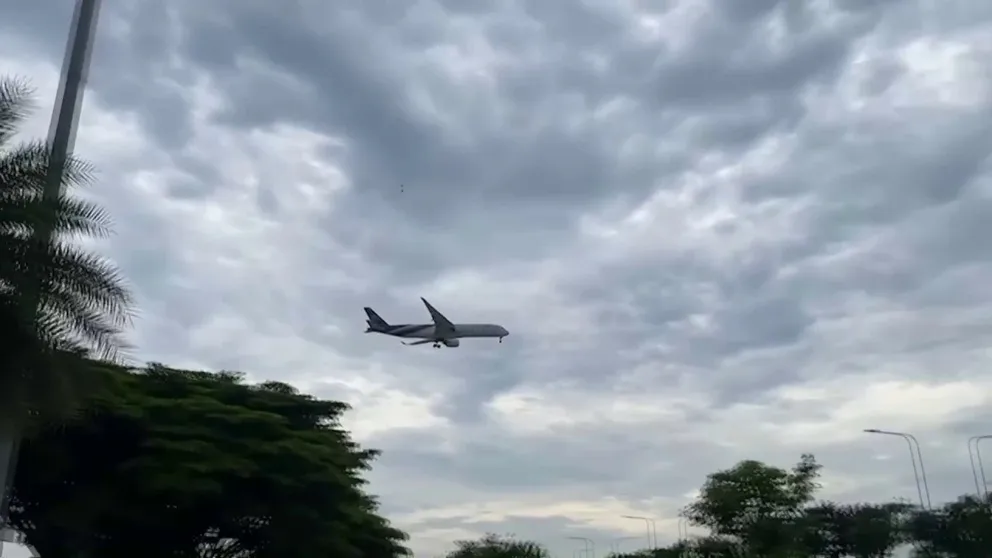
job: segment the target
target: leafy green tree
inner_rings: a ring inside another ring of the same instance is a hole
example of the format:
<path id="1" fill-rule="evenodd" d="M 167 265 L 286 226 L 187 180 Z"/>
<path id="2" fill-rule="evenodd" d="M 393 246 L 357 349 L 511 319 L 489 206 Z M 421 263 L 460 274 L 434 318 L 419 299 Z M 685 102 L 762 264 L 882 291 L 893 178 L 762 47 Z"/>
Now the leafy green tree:
<path id="1" fill-rule="evenodd" d="M 327 556 L 346 558 L 390 558 L 407 554 L 402 542 L 407 538 L 379 515 L 377 501 L 364 492 L 364 474 L 378 453 L 359 447 L 338 422 L 347 405 L 299 394 L 290 386 L 274 382 L 246 386 L 239 374 L 184 371 L 153 365 L 136 373 L 105 365 L 106 389 L 90 401 L 89 412 L 57 429 L 39 429 L 26 439 L 22 451 L 22 469 L 15 485 L 11 519 L 45 558 L 74 558 L 84 554 L 111 558 L 156 557 L 307 558 Z"/>
<path id="2" fill-rule="evenodd" d="M 488 534 L 480 539 L 468 541 L 459 541 L 455 543 L 456 548 L 447 554 L 445 558 L 549 558 L 550 556 L 546 548 L 536 542 L 519 540 L 511 536 L 504 536 L 493 534 Z"/>
<path id="3" fill-rule="evenodd" d="M 49 148 L 44 142 L 15 143 L 15 134 L 32 107 L 29 87 L 16 79 L 1 79 L 0 84 L 0 330 L 6 346 L 0 358 L 0 427 L 18 429 L 31 416 L 65 416 L 97 375 L 87 373 L 81 354 L 89 349 L 102 358 L 113 358 L 124 345 L 121 333 L 130 322 L 133 299 L 114 265 L 78 245 L 78 239 L 104 236 L 110 233 L 108 216 L 95 204 L 68 195 L 68 190 L 89 183 L 93 177 L 91 166 L 72 156 L 65 162 L 60 194 L 47 200 L 44 191 L 50 165 Z"/>
<path id="4" fill-rule="evenodd" d="M 732 468 L 709 475 L 697 499 L 685 509 L 685 516 L 695 525 L 708 528 L 716 537 L 737 543 L 742 551 L 769 558 L 794 555 L 803 532 L 804 508 L 812 501 L 819 486 L 817 482 L 820 468 L 812 455 L 803 455 L 800 461 L 789 471 L 752 460 L 740 462 Z"/>
<path id="5" fill-rule="evenodd" d="M 992 548 L 992 502 L 979 500 L 973 496 L 964 496 L 933 511 L 919 510 L 909 519 L 906 526 L 908 539 L 916 543 L 915 556 L 930 558 L 957 558 L 987 556 Z"/>
<path id="6" fill-rule="evenodd" d="M 911 506 L 897 503 L 876 505 L 870 504 L 841 505 L 825 502 L 806 509 L 802 530 L 803 545 L 811 555 L 826 558 L 841 558 L 850 556 L 858 558 L 883 558 L 891 555 L 903 539 L 902 524 L 904 518 L 912 510 Z"/>
<path id="7" fill-rule="evenodd" d="M 879 504 L 860 503 L 841 507 L 842 517 L 847 520 L 846 528 L 842 533 L 842 538 L 850 555 L 859 558 L 881 558 L 892 556 L 896 548 L 904 539 L 903 524 L 905 519 L 914 508 L 910 505 L 897 503 Z"/>

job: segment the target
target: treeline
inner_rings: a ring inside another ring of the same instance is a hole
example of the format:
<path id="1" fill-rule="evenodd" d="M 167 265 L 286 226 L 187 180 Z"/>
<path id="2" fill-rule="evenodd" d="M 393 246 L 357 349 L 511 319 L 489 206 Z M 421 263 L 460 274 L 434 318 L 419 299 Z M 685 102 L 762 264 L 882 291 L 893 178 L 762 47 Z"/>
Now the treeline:
<path id="1" fill-rule="evenodd" d="M 895 556 L 899 549 L 908 547 L 913 558 L 987 558 L 992 555 L 992 502 L 969 495 L 930 511 L 907 503 L 875 503 L 841 504 L 817 500 L 820 467 L 812 455 L 805 455 L 790 471 L 755 461 L 743 461 L 732 468 L 709 475 L 697 498 L 682 511 L 682 516 L 689 524 L 708 531 L 709 535 L 688 538 L 666 547 L 612 555 L 616 558 L 879 558 Z M 549 558 L 549 550 L 535 542 L 521 541 L 514 538 L 490 535 L 480 540 L 459 542 L 446 558 Z"/>
<path id="2" fill-rule="evenodd" d="M 406 536 L 380 515 L 375 498 L 365 493 L 363 476 L 377 452 L 359 447 L 339 424 L 346 405 L 305 395 L 280 382 L 246 383 L 240 374 L 178 370 L 159 365 L 131 369 L 90 361 L 87 383 L 97 387 L 76 416 L 53 427 L 39 421 L 25 431 L 11 509 L 11 521 L 44 558 L 108 557 L 301 557 L 388 558 L 407 555 Z M 807 454 L 789 470 L 750 460 L 709 475 L 697 499 L 682 511 L 689 524 L 709 533 L 662 548 L 646 549 L 615 557 L 672 557 L 825 558 L 893 556 L 898 547 L 911 544 L 915 556 L 985 558 L 992 555 L 992 507 L 969 495 L 931 511 L 903 503 L 839 504 L 818 500 L 820 466 Z M 540 543 L 491 535 L 479 540 L 458 542 L 447 558 L 544 558 L 550 555 Z"/>

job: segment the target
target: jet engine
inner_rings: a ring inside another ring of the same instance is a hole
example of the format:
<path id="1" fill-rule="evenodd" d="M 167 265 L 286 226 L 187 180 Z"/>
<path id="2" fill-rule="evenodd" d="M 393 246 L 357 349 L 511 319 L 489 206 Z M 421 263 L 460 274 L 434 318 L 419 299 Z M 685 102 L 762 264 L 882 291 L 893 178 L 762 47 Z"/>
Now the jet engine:
<path id="1" fill-rule="evenodd" d="M 451 348 L 458 347 L 460 344 L 460 340 L 456 339 L 447 339 L 442 342 L 448 347 L 453 347 Z"/>

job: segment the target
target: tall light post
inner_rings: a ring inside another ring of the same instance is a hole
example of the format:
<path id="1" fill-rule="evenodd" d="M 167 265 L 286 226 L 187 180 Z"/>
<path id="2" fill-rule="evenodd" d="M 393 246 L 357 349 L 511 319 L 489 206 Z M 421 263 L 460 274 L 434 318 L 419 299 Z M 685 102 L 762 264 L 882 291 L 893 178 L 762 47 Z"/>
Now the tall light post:
<path id="1" fill-rule="evenodd" d="M 657 538 L 656 533 L 655 520 L 651 518 L 642 516 L 622 515 L 622 518 L 645 521 L 646 527 L 646 533 L 649 549 L 653 550 L 657 548 Z"/>
<path id="2" fill-rule="evenodd" d="M 920 501 L 922 509 L 932 509 L 930 494 L 926 474 L 925 468 L 918 440 L 913 435 L 906 433 L 880 430 L 878 429 L 865 429 L 864 433 L 895 436 L 903 438 L 907 443 L 909 450 Z M 917 457 L 919 460 L 919 472 L 917 469 L 916 463 Z M 920 481 L 922 474 L 923 490 L 921 490 Z M 924 491 L 926 495 L 926 500 L 924 503 Z M 915 456 L 914 453 L 914 443 L 915 445 Z"/>
<path id="3" fill-rule="evenodd" d="M 567 539 L 574 540 L 583 541 L 585 545 L 584 551 L 588 554 L 588 558 L 595 558 L 595 544 L 593 540 L 585 537 L 571 536 Z"/>
<path id="4" fill-rule="evenodd" d="M 984 501 L 988 499 L 988 490 L 987 483 L 979 446 L 981 441 L 987 439 L 992 439 L 992 435 L 981 435 L 979 436 L 974 436 L 968 439 L 968 446 L 969 456 L 978 498 Z M 979 483 L 979 471 L 981 476 L 981 483 Z M 972 445 L 974 442 L 974 454 L 972 451 Z M 976 471 L 976 455 L 978 466 Z"/>
<path id="5" fill-rule="evenodd" d="M 677 529 L 678 527 L 678 537 L 680 542 L 688 540 L 688 519 L 680 516 L 678 519 Z"/>
<path id="6" fill-rule="evenodd" d="M 88 71 L 93 41 L 101 0 L 77 0 L 76 6 L 70 29 L 58 92 L 52 117 L 49 133 L 50 156 L 43 199 L 53 207 L 61 192 L 65 162 L 72 150 Z M 9 504 L 16 467 L 19 444 L 18 432 L 12 428 L 1 428 L 0 433 L 0 511 L 0 533 L 7 529 Z M 50 219 L 40 227 L 37 233 L 42 241 L 47 241 L 52 232 L 52 223 Z"/>

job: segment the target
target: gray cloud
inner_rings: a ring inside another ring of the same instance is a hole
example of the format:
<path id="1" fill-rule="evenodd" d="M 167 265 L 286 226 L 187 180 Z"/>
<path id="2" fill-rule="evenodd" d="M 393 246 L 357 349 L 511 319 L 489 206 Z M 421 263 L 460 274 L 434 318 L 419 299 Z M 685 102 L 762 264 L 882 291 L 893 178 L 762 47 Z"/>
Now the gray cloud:
<path id="1" fill-rule="evenodd" d="M 453 539 L 493 530 L 539 539 L 566 553 L 569 535 L 594 537 L 604 549 L 613 537 L 641 535 L 642 525 L 618 517 L 629 513 L 659 517 L 660 538 L 673 538 L 676 512 L 709 471 L 752 457 L 790 465 L 802 451 L 814 451 L 826 466 L 826 494 L 843 499 L 913 496 L 901 448 L 859 433 L 865 427 L 911 430 L 923 440 L 936 499 L 967 491 L 964 439 L 987 423 L 992 260 L 986 241 L 992 178 L 989 156 L 991 6 L 972 0 L 930 5 L 899 2 L 794 2 L 502 3 L 435 1 L 399 8 L 388 2 L 131 2 L 105 3 L 78 148 L 104 171 L 93 193 L 117 218 L 120 236 L 100 246 L 130 274 L 142 301 L 143 319 L 133 335 L 143 358 L 181 365 L 240 369 L 354 403 L 351 426 L 366 443 L 386 450 L 372 480 L 389 516 L 411 532 L 416 551 L 436 553 Z M 52 98 L 69 15 L 24 3 L 2 5 L 3 69 L 26 74 Z M 499 320 L 514 333 L 500 346 L 472 342 L 451 351 L 405 350 L 392 340 L 362 334 L 361 306 L 369 304 L 397 323 L 426 319 L 417 297 L 424 295 L 455 320 Z M 31 131 L 44 134 L 43 114 Z"/>

